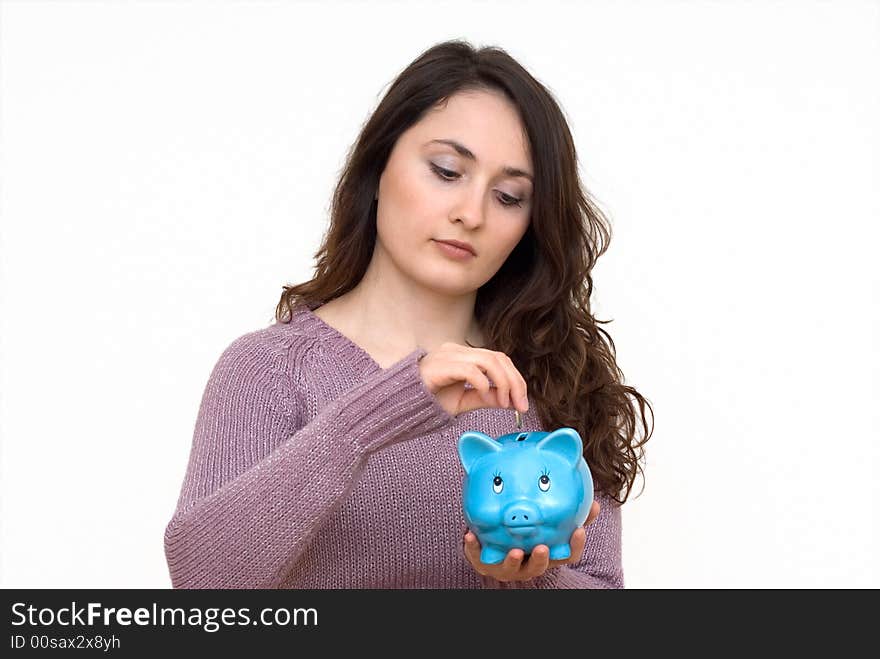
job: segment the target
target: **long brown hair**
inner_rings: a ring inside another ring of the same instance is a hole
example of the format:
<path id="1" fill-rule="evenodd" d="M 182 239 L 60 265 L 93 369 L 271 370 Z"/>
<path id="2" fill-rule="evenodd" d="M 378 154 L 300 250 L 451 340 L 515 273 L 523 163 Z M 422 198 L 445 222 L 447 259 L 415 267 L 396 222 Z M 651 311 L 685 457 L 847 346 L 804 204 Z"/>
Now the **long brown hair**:
<path id="1" fill-rule="evenodd" d="M 526 380 L 531 400 L 545 428 L 573 427 L 581 434 L 595 487 L 622 503 L 628 498 L 644 455 L 643 445 L 653 433 L 653 408 L 634 388 L 624 385 L 613 340 L 591 313 L 592 269 L 609 244 L 612 229 L 579 180 L 575 146 L 564 116 L 549 91 L 500 47 L 475 49 L 465 41 L 453 40 L 434 45 L 414 60 L 393 82 L 350 151 L 334 193 L 330 210 L 330 225 L 316 254 L 315 276 L 308 282 L 285 287 L 274 316 L 280 322 L 290 322 L 294 305 L 325 303 L 356 287 L 368 268 L 376 240 L 376 204 L 373 197 L 388 158 L 399 136 L 422 117 L 425 112 L 461 90 L 500 90 L 518 108 L 531 148 L 534 169 L 533 204 L 529 228 L 497 273 L 477 291 L 474 315 L 486 339 L 486 348 L 507 353 Z M 644 437 L 636 440 L 637 416 L 628 396 L 637 400 Z M 644 406 L 651 408 L 652 427 L 649 432 Z"/>

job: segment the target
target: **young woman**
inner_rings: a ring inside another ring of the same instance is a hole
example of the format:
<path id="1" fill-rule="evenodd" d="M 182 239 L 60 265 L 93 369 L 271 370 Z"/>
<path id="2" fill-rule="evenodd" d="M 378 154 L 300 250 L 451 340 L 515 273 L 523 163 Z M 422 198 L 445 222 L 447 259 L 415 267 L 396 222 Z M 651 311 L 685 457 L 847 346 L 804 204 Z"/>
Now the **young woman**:
<path id="1" fill-rule="evenodd" d="M 644 397 L 623 383 L 611 339 L 590 312 L 591 270 L 610 239 L 610 229 L 579 183 L 575 148 L 563 115 L 548 91 L 504 51 L 451 40 L 428 49 L 399 75 L 358 137 L 334 194 L 329 227 L 311 281 L 284 288 L 273 325 L 239 337 L 224 351 L 209 378 L 200 407 L 188 465 L 177 506 L 164 534 L 165 552 L 174 588 L 623 588 L 620 508 L 629 496 L 648 437 Z M 515 410 L 522 414 L 523 430 L 577 429 L 597 492 L 587 523 L 571 535 L 572 558 L 551 561 L 543 544 L 526 557 L 516 548 L 498 565 L 480 563 L 480 545 L 465 525 L 461 504 L 462 470 L 455 445 L 462 432 L 475 429 L 495 437 L 515 431 Z M 637 417 L 628 395 L 638 400 L 645 438 L 635 438 Z"/>

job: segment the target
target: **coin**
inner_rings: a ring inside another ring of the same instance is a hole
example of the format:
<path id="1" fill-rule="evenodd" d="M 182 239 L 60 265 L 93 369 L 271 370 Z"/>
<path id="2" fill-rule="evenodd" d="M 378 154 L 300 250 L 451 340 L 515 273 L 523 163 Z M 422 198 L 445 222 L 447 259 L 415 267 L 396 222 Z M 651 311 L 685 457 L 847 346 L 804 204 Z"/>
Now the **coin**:
<path id="1" fill-rule="evenodd" d="M 522 417 L 519 411 L 515 409 L 515 416 L 516 426 L 519 430 L 520 429 L 522 428 Z"/>

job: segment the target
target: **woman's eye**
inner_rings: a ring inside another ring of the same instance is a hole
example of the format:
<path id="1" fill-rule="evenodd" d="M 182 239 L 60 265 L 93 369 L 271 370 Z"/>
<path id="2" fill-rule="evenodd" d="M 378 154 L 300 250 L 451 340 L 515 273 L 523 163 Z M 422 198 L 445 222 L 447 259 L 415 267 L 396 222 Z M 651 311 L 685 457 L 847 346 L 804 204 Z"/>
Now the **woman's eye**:
<path id="1" fill-rule="evenodd" d="M 500 493 L 503 488 L 503 481 L 500 476 L 496 476 L 493 480 L 493 491 L 496 493 Z"/>
<path id="2" fill-rule="evenodd" d="M 430 163 L 430 167 L 441 180 L 449 182 L 456 180 L 461 176 L 459 173 L 440 167 L 434 163 Z M 508 207 L 521 207 L 522 199 L 510 196 L 504 193 L 500 193 L 499 200 L 502 205 Z"/>
<path id="3" fill-rule="evenodd" d="M 521 200 L 502 193 L 501 196 L 501 201 L 503 205 L 508 206 L 521 206 Z"/>
<path id="4" fill-rule="evenodd" d="M 446 180 L 454 180 L 460 176 L 457 172 L 451 171 L 440 167 L 432 163 L 430 164 L 431 168 L 441 179 Z"/>

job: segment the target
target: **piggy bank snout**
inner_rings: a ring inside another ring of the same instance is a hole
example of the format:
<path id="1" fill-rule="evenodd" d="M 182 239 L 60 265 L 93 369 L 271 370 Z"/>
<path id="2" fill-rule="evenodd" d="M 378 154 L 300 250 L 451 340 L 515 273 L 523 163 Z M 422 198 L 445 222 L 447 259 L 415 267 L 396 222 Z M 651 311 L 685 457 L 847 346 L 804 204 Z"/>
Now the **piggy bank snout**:
<path id="1" fill-rule="evenodd" d="M 520 500 L 511 503 L 504 508 L 503 513 L 503 524 L 512 532 L 517 532 L 521 533 L 537 529 L 535 528 L 543 523 L 542 516 L 538 507 L 528 500 Z"/>

